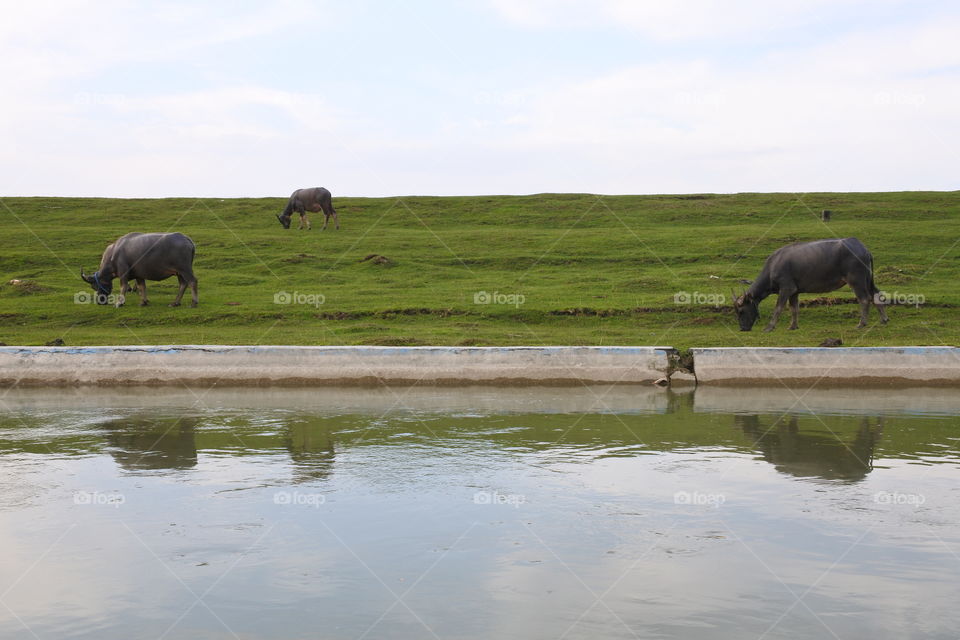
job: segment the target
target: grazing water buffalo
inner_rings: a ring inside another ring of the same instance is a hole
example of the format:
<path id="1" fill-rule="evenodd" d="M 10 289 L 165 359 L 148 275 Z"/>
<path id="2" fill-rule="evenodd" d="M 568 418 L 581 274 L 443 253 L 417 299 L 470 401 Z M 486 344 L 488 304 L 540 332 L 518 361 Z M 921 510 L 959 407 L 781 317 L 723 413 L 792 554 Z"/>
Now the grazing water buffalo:
<path id="1" fill-rule="evenodd" d="M 175 300 L 170 306 L 179 306 L 186 287 L 190 285 L 192 292 L 192 308 L 198 305 L 197 280 L 192 271 L 192 265 L 195 253 L 195 246 L 192 240 L 184 234 L 176 233 L 127 233 L 105 249 L 98 271 L 88 277 L 81 267 L 81 278 L 92 286 L 96 294 L 98 304 L 105 304 L 112 290 L 112 280 L 119 276 L 121 287 L 116 307 L 123 305 L 130 280 L 136 280 L 140 292 L 141 306 L 148 305 L 145 280 L 159 281 L 174 275 L 178 277 L 180 288 Z"/>
<path id="2" fill-rule="evenodd" d="M 292 215 L 295 211 L 300 217 L 300 223 L 297 229 L 302 229 L 305 223 L 309 231 L 312 227 L 306 213 L 322 211 L 324 215 L 324 223 L 321 230 L 326 229 L 330 216 L 335 220 L 335 228 L 340 229 L 337 214 L 332 205 L 332 200 L 330 191 L 322 187 L 298 189 L 292 193 L 284 210 L 277 218 L 285 229 L 289 229 Z"/>
<path id="3" fill-rule="evenodd" d="M 741 331 L 750 331 L 759 316 L 758 304 L 771 294 L 778 293 L 779 297 L 770 320 L 764 331 L 769 331 L 774 328 L 787 301 L 791 303 L 792 321 L 789 329 L 798 329 L 799 293 L 822 293 L 836 290 L 847 284 L 853 289 L 860 306 L 860 320 L 858 328 L 866 326 L 870 303 L 875 305 L 883 324 L 889 320 L 877 295 L 879 291 L 874 284 L 872 255 L 857 238 L 846 238 L 797 243 L 780 248 L 768 257 L 760 274 L 745 293 L 734 299 L 734 309 L 738 319 Z"/>

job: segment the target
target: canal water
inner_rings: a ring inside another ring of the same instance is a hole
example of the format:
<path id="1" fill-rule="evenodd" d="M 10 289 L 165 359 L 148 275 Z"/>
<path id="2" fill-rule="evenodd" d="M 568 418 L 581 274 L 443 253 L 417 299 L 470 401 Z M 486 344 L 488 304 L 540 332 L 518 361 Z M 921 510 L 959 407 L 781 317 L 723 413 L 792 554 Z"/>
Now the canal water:
<path id="1" fill-rule="evenodd" d="M 373 638 L 956 638 L 960 625 L 960 393 L 947 390 L 879 390 L 699 389 L 684 392 L 623 386 L 570 388 L 192 389 L 148 390 L 14 389 L 0 400 L 0 638 L 199 638 L 236 639 Z"/>

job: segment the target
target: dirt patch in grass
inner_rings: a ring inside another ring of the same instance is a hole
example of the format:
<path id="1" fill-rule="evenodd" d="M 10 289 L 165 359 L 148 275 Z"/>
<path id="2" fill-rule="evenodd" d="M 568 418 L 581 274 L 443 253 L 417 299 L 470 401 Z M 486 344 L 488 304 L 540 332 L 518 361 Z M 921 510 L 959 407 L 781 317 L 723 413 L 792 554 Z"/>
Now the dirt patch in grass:
<path id="1" fill-rule="evenodd" d="M 317 260 L 317 256 L 310 254 L 300 253 L 282 260 L 285 262 L 297 264 L 309 261 Z"/>
<path id="2" fill-rule="evenodd" d="M 799 305 L 801 308 L 806 307 L 831 306 L 847 304 L 857 304 L 856 298 L 821 297 L 804 300 L 801 299 Z"/>
<path id="3" fill-rule="evenodd" d="M 389 309 L 375 312 L 375 317 L 382 318 L 387 318 L 399 316 L 421 316 L 425 315 L 441 317 L 448 317 L 458 315 L 465 315 L 467 312 L 451 309 L 411 308 L 404 308 L 400 309 Z"/>
<path id="4" fill-rule="evenodd" d="M 450 309 L 412 308 L 402 308 L 400 309 L 389 309 L 378 311 L 365 311 L 347 312 L 343 311 L 335 312 L 326 312 L 318 314 L 315 317 L 326 320 L 351 320 L 365 318 L 374 318 L 389 319 L 401 316 L 424 316 L 447 317 L 453 316 L 466 315 L 466 311 Z"/>
<path id="5" fill-rule="evenodd" d="M 878 283 L 889 284 L 903 284 L 914 280 L 918 277 L 912 273 L 913 269 L 909 267 L 899 267 L 891 265 L 886 265 L 875 270 L 875 279 Z"/>
<path id="6" fill-rule="evenodd" d="M 16 291 L 22 294 L 32 294 L 44 292 L 50 289 L 39 284 L 34 281 L 22 279 L 13 279 L 7 282 L 7 286 L 11 287 Z"/>
<path id="7" fill-rule="evenodd" d="M 364 341 L 363 344 L 374 346 L 424 346 L 428 344 L 420 339 L 409 337 L 400 336 L 398 337 L 390 337 L 376 338 Z"/>
<path id="8" fill-rule="evenodd" d="M 595 309 L 587 307 L 573 308 L 547 311 L 547 315 L 560 316 L 591 317 L 611 317 L 650 314 L 673 313 L 727 313 L 732 311 L 732 307 L 723 306 L 677 305 L 669 307 L 638 307 L 626 309 Z"/>
<path id="9" fill-rule="evenodd" d="M 548 311 L 549 315 L 560 316 L 591 317 L 602 317 L 623 316 L 632 314 L 635 310 L 625 309 L 596 309 L 585 307 L 573 308 L 554 310 Z"/>

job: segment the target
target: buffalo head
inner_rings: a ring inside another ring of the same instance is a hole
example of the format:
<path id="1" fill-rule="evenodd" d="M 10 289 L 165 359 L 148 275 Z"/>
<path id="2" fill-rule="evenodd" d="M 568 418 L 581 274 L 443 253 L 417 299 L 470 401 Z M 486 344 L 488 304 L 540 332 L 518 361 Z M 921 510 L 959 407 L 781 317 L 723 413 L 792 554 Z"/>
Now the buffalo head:
<path id="1" fill-rule="evenodd" d="M 284 229 L 289 229 L 291 222 L 291 217 L 287 217 L 278 214 L 277 217 L 278 220 Z"/>
<path id="2" fill-rule="evenodd" d="M 750 331 L 759 317 L 759 312 L 758 303 L 749 293 L 746 293 L 734 298 L 733 307 L 738 320 L 741 331 Z"/>
<path id="3" fill-rule="evenodd" d="M 112 278 L 109 279 L 100 277 L 100 273 L 96 272 L 92 275 L 86 275 L 81 267 L 80 273 L 82 280 L 88 283 L 96 293 L 96 300 L 97 304 L 107 304 L 107 297 L 112 293 Z"/>

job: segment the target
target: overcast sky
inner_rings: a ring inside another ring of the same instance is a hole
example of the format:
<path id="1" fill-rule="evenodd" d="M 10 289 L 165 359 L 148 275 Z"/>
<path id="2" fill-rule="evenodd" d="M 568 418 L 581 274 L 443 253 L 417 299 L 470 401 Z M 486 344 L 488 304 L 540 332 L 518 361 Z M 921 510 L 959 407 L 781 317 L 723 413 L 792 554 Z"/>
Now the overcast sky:
<path id="1" fill-rule="evenodd" d="M 958 189 L 960 154 L 960 3 L 895 0 L 656 0 L 451 0 L 395 2 L 43 2 L 5 2 L 0 27 L 0 134 L 0 195 L 129 196 L 286 196 L 296 187 L 323 185 L 336 195 L 493 194 L 550 192 L 649 193 Z"/>

